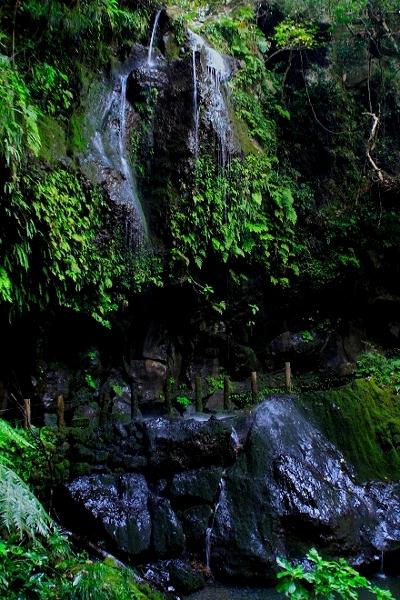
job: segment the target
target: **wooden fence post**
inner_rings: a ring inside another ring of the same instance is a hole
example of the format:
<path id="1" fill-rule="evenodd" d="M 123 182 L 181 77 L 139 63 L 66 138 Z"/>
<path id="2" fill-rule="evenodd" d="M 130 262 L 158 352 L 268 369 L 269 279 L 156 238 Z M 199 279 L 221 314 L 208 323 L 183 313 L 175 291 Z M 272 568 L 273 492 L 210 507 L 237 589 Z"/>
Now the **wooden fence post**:
<path id="1" fill-rule="evenodd" d="M 64 397 L 61 393 L 57 398 L 57 424 L 59 429 L 61 429 L 65 427 L 65 410 Z"/>
<path id="2" fill-rule="evenodd" d="M 26 428 L 30 428 L 31 424 L 31 403 L 30 399 L 24 399 L 24 416 L 23 427 Z"/>
<path id="3" fill-rule="evenodd" d="M 251 371 L 251 389 L 252 401 L 255 402 L 257 398 L 258 391 L 257 376 L 257 372 L 253 371 L 252 373 Z"/>
<path id="4" fill-rule="evenodd" d="M 202 390 L 202 382 L 200 374 L 196 374 L 195 377 L 195 406 L 196 412 L 200 413 L 203 412 Z"/>
<path id="5" fill-rule="evenodd" d="M 231 410 L 232 406 L 231 407 L 230 394 L 230 381 L 229 376 L 225 376 L 224 379 L 223 401 L 223 403 L 224 410 Z"/>
<path id="6" fill-rule="evenodd" d="M 292 391 L 292 383 L 291 366 L 290 362 L 285 362 L 285 376 L 286 388 L 289 393 L 293 392 Z"/>

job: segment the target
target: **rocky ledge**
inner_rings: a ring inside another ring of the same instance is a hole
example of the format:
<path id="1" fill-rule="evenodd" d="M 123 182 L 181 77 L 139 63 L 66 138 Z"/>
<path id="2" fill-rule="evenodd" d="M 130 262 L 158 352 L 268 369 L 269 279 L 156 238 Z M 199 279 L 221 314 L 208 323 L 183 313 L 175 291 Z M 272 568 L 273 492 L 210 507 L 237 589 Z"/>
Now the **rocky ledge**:
<path id="1" fill-rule="evenodd" d="M 95 464 L 100 451 L 92 452 L 90 474 L 78 477 L 65 486 L 60 504 L 71 526 L 83 530 L 94 539 L 104 541 L 111 550 L 127 556 L 135 563 L 159 560 L 183 559 L 206 565 L 206 549 L 209 555 L 208 566 L 220 577 L 249 582 L 266 581 L 274 575 L 277 556 L 302 557 L 311 545 L 330 556 L 342 555 L 361 568 L 378 567 L 383 552 L 392 559 L 400 548 L 400 486 L 396 484 L 371 482 L 363 486 L 357 483 L 352 470 L 341 454 L 302 414 L 291 396 L 269 397 L 251 413 L 223 419 L 192 420 L 157 418 L 119 426 L 117 439 L 108 440 L 108 450 L 99 463 Z M 122 465 L 131 465 L 127 471 Z"/>

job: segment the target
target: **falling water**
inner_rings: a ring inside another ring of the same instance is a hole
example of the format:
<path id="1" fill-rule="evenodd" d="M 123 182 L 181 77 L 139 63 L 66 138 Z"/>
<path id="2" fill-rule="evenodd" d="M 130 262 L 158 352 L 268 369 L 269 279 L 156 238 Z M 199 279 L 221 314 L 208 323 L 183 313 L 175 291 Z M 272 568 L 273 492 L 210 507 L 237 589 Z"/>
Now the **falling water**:
<path id="1" fill-rule="evenodd" d="M 156 15 L 154 22 L 153 27 L 150 44 L 148 52 L 148 58 L 147 62 L 149 67 L 153 66 L 152 56 L 154 41 L 158 26 L 159 19 L 161 14 L 162 10 L 159 10 Z"/>
<path id="2" fill-rule="evenodd" d="M 207 569 L 210 569 L 211 552 L 213 531 L 216 517 L 219 507 L 224 498 L 225 494 L 225 486 L 226 486 L 224 478 L 225 471 L 219 483 L 219 490 L 218 499 L 214 509 L 213 518 L 212 516 L 211 526 L 206 529 L 205 544 L 205 553 L 206 565 Z"/>
<path id="3" fill-rule="evenodd" d="M 104 80 L 101 87 L 100 107 L 98 100 L 92 102 L 92 110 L 88 117 L 92 132 L 88 154 L 85 158 L 84 165 L 89 176 L 94 176 L 96 180 L 106 188 L 112 201 L 116 204 L 121 206 L 125 222 L 125 233 L 127 243 L 130 247 L 140 245 L 147 237 L 147 225 L 139 198 L 135 178 L 131 167 L 129 163 L 126 139 L 129 128 L 127 120 L 130 108 L 126 98 L 128 77 L 134 65 L 129 59 L 117 69 L 111 82 Z"/>

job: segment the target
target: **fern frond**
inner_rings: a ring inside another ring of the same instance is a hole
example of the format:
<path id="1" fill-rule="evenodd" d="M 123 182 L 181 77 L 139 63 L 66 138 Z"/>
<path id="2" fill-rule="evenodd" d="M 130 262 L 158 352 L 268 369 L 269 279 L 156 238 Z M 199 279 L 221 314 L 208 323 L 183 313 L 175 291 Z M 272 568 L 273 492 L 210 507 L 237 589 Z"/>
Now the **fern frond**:
<path id="1" fill-rule="evenodd" d="M 41 504 L 28 487 L 14 471 L 4 464 L 0 464 L 0 529 L 4 529 L 7 533 L 17 533 L 22 539 L 25 535 L 32 539 L 38 536 L 48 538 L 54 530 L 54 523 Z"/>

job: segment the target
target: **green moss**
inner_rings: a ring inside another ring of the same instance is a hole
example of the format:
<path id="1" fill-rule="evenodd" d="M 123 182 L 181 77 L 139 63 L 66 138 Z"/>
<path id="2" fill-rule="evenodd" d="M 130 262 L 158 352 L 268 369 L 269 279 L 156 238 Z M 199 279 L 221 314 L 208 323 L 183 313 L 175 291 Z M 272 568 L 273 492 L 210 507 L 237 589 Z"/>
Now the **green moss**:
<path id="1" fill-rule="evenodd" d="M 38 123 L 41 142 L 41 146 L 39 154 L 40 158 L 49 163 L 53 163 L 65 157 L 67 153 L 66 144 L 65 132 L 56 119 L 49 116 L 43 115 Z"/>
<path id="2" fill-rule="evenodd" d="M 85 125 L 84 116 L 80 114 L 74 114 L 71 119 L 70 124 L 70 146 L 72 154 L 81 153 L 86 149 L 88 142 L 87 138 L 85 134 Z"/>
<path id="3" fill-rule="evenodd" d="M 392 479 L 396 480 L 400 478 L 400 402 L 387 390 L 381 388 L 372 380 L 358 380 L 339 389 L 303 394 L 299 401 L 303 409 L 310 413 L 318 426 L 343 453 L 346 459 L 353 464 L 360 479 Z"/>

